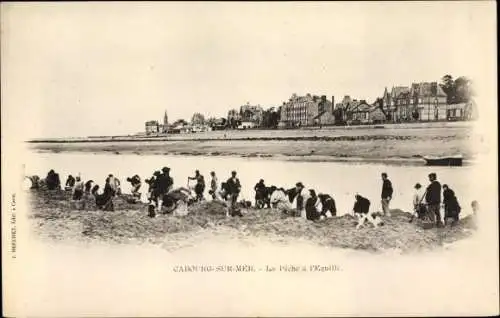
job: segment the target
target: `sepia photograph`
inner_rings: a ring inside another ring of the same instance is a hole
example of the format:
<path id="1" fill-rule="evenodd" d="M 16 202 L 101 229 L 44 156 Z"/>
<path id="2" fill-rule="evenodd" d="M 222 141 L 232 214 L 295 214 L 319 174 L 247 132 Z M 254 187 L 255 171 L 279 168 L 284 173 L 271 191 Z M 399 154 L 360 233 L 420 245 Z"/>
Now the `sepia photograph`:
<path id="1" fill-rule="evenodd" d="M 11 2 L 1 3 L 2 250 L 3 315 L 10 317 L 176 317 L 363 316 L 482 316 L 499 314 L 497 83 L 496 3 L 492 1 L 290 2 Z"/>

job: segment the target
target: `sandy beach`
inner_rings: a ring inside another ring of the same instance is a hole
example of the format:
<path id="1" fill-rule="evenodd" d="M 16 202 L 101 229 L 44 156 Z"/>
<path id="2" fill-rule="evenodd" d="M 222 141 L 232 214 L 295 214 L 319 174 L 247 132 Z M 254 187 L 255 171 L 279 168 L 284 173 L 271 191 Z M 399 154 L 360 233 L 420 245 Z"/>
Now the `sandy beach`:
<path id="1" fill-rule="evenodd" d="M 409 223 L 411 213 L 396 209 L 392 209 L 392 216 L 383 218 L 385 224 L 375 229 L 371 225 L 356 231 L 356 219 L 350 214 L 314 222 L 298 217 L 289 217 L 273 209 L 243 208 L 243 217 L 226 217 L 222 204 L 215 202 L 206 202 L 196 203 L 189 207 L 190 213 L 184 217 L 178 217 L 171 215 L 159 215 L 153 219 L 147 216 L 147 206 L 142 203 L 131 204 L 127 202 L 128 195 L 119 196 L 114 200 L 115 212 L 99 211 L 91 199 L 85 200 L 86 206 L 82 209 L 76 207 L 70 198 L 70 193 L 62 191 L 41 191 L 32 190 L 30 194 L 31 211 L 29 215 L 30 222 L 36 234 L 44 241 L 103 242 L 125 244 L 136 244 L 149 243 L 158 244 L 167 250 L 173 251 L 198 244 L 196 242 L 223 238 L 224 241 L 261 239 L 280 244 L 291 244 L 297 241 L 304 241 L 321 246 L 380 252 L 394 251 L 400 253 L 426 251 L 441 247 L 472 235 L 476 225 L 471 215 L 461 219 L 456 226 L 439 229 L 425 230 L 418 226 L 417 222 Z"/>

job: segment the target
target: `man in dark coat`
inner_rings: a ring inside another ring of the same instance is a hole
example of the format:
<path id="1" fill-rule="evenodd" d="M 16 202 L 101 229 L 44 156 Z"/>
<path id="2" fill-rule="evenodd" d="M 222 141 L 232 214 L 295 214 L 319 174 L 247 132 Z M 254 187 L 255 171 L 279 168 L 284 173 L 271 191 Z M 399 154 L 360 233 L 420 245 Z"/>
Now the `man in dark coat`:
<path id="1" fill-rule="evenodd" d="M 48 190 L 51 190 L 60 189 L 61 184 L 59 176 L 54 170 L 50 170 L 48 174 L 47 175 L 45 182 Z"/>
<path id="2" fill-rule="evenodd" d="M 254 186 L 255 194 L 255 207 L 259 209 L 263 208 L 265 204 L 265 200 L 267 193 L 265 184 L 263 179 L 259 179 L 261 180 Z"/>
<path id="3" fill-rule="evenodd" d="M 157 178 L 157 182 L 156 187 L 157 185 L 157 191 L 159 196 L 166 194 L 171 188 L 173 185 L 173 178 L 171 178 L 169 174 L 170 168 L 166 167 L 162 167 L 162 174 L 160 174 Z"/>
<path id="4" fill-rule="evenodd" d="M 321 214 L 318 210 L 318 204 L 320 200 L 313 189 L 309 189 L 310 196 L 306 201 L 305 205 L 306 219 L 312 221 L 320 219 Z"/>
<path id="5" fill-rule="evenodd" d="M 383 182 L 381 196 L 381 200 L 382 208 L 384 216 L 390 216 L 390 213 L 389 204 L 392 198 L 393 193 L 393 189 L 392 184 L 388 177 L 386 173 L 382 173 L 381 175 Z"/>
<path id="6" fill-rule="evenodd" d="M 318 194 L 318 197 L 321 201 L 322 206 L 322 210 L 321 215 L 324 215 L 326 218 L 326 214 L 329 210 L 332 216 L 336 216 L 336 211 L 337 213 L 335 201 L 330 195 L 326 194 Z"/>
<path id="7" fill-rule="evenodd" d="M 241 185 L 239 179 L 235 176 L 237 175 L 236 171 L 232 171 L 231 176 L 226 182 L 226 187 L 230 198 L 231 206 L 231 216 L 236 216 L 234 215 L 242 216 L 241 212 L 236 208 L 237 199 L 241 190 Z"/>
<path id="8" fill-rule="evenodd" d="M 158 180 L 162 172 L 158 171 L 154 171 L 153 176 L 149 179 L 145 179 L 145 182 L 149 185 L 148 190 L 148 198 L 150 202 L 155 202 L 156 205 L 158 191 L 156 190 L 158 186 Z"/>
<path id="9" fill-rule="evenodd" d="M 449 218 L 453 219 L 453 223 L 451 224 L 455 224 L 459 219 L 459 215 L 461 211 L 461 207 L 460 206 L 457 198 L 453 190 L 449 188 L 445 183 L 442 187 L 443 189 L 443 201 L 445 213 L 444 219 L 445 221 L 445 226 L 447 223 L 447 219 Z"/>
<path id="10" fill-rule="evenodd" d="M 435 222 L 438 227 L 442 227 L 443 225 L 441 218 L 440 212 L 441 196 L 441 184 L 437 180 L 436 173 L 429 173 L 429 179 L 430 183 L 427 188 L 425 197 L 428 207 L 428 214 L 432 222 Z"/>
<path id="11" fill-rule="evenodd" d="M 65 189 L 68 190 L 72 190 L 74 186 L 76 181 L 74 177 L 71 175 L 69 175 L 66 181 L 65 185 Z"/>
<path id="12" fill-rule="evenodd" d="M 156 200 L 156 206 L 159 211 L 162 208 L 163 202 L 164 197 L 172 187 L 173 185 L 173 180 L 170 176 L 169 174 L 170 168 L 166 167 L 162 167 L 162 173 L 156 177 L 156 180 L 154 189 Z"/>
<path id="13" fill-rule="evenodd" d="M 356 193 L 355 198 L 355 203 L 353 209 L 354 214 L 358 219 L 358 223 L 356 229 L 361 228 L 364 224 L 366 220 L 373 224 L 375 228 L 382 222 L 379 217 L 369 212 L 370 205 L 370 201 L 366 198 Z"/>

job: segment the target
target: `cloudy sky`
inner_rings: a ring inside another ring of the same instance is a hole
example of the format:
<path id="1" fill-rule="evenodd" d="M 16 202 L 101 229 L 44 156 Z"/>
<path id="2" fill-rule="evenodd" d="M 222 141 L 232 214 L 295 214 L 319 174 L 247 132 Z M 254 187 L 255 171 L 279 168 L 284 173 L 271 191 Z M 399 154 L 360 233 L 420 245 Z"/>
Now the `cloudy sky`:
<path id="1" fill-rule="evenodd" d="M 96 3 L 48 3 L 2 4 L 2 126 L 19 127 L 30 137 L 82 136 L 132 133 L 143 131 L 145 120 L 160 119 L 166 109 L 171 120 L 182 118 L 189 119 L 194 111 L 214 116 L 225 116 L 230 108 L 236 108 L 247 102 L 269 106 L 279 105 L 293 93 L 335 96 L 337 100 L 347 94 L 370 102 L 381 95 L 385 86 L 408 85 L 413 81 L 438 81 L 443 74 L 466 75 L 480 82 L 486 69 L 492 67 L 490 58 L 495 49 L 495 26 L 494 3 L 484 1 L 472 3 L 437 2 L 343 3 Z"/>

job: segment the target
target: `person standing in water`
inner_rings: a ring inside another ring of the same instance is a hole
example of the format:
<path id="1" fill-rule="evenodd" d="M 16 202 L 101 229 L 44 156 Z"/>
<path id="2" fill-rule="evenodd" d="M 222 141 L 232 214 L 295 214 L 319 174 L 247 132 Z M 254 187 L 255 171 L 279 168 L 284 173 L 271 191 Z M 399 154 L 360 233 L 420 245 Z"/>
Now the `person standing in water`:
<path id="1" fill-rule="evenodd" d="M 381 175 L 383 182 L 382 188 L 381 199 L 382 208 L 384 216 L 391 216 L 389 205 L 390 202 L 392 198 L 393 193 L 393 189 L 391 181 L 388 178 L 387 173 L 383 172 Z"/>

